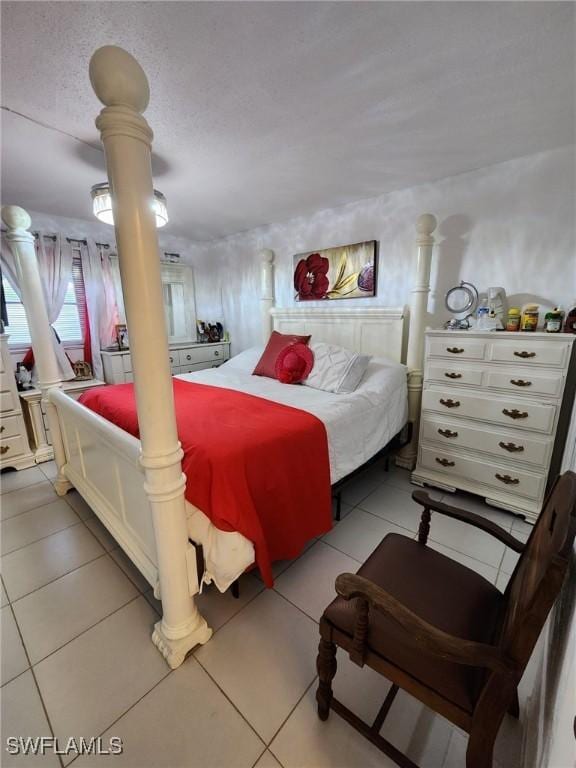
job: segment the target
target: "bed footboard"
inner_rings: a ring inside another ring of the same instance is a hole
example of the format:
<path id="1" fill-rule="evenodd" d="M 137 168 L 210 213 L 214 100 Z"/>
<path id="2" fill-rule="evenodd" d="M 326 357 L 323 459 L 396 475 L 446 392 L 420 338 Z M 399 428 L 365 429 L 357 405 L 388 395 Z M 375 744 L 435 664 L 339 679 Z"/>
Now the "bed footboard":
<path id="1" fill-rule="evenodd" d="M 82 496 L 151 585 L 156 589 L 158 578 L 156 548 L 151 509 L 144 487 L 144 473 L 139 463 L 140 441 L 86 408 L 60 390 L 51 390 L 50 399 L 56 408 L 65 450 L 66 460 L 63 470 L 66 477 Z"/>

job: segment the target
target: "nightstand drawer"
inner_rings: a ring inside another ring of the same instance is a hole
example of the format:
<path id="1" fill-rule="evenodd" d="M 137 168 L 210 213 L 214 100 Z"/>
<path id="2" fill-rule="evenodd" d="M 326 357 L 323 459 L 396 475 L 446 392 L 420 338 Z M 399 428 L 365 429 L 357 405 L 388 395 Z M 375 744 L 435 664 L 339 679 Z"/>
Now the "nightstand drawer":
<path id="1" fill-rule="evenodd" d="M 446 384 L 451 383 L 477 386 L 481 386 L 484 374 L 483 369 L 479 367 L 475 368 L 457 365 L 448 361 L 445 364 L 435 361 L 429 363 L 427 370 L 427 379 L 434 380 Z"/>
<path id="2" fill-rule="evenodd" d="M 489 344 L 487 359 L 502 362 L 507 362 L 524 365 L 536 366 L 540 365 L 545 366 L 563 367 L 567 365 L 571 347 L 570 342 L 554 342 L 551 338 L 550 342 L 544 341 L 536 342 L 529 338 L 524 339 L 523 334 L 519 334 L 518 340 L 511 341 L 503 340 Z"/>
<path id="3" fill-rule="evenodd" d="M 0 438 L 0 462 L 2 462 L 20 455 L 26 453 L 29 449 L 22 435 L 16 435 L 18 436 L 8 437 L 6 439 Z"/>
<path id="4" fill-rule="evenodd" d="M 2 391 L 0 394 L 0 412 L 14 411 L 17 407 L 17 403 L 12 391 Z"/>
<path id="5" fill-rule="evenodd" d="M 448 336 L 444 338 L 431 340 L 428 348 L 430 357 L 440 357 L 452 359 L 468 359 L 479 360 L 484 359 L 485 349 L 484 341 L 463 339 L 460 337 L 452 339 Z"/>
<path id="6" fill-rule="evenodd" d="M 440 412 L 447 415 L 481 421 L 487 421 L 513 428 L 534 430 L 545 433 L 551 433 L 554 426 L 556 406 L 548 404 L 541 404 L 518 399 L 503 398 L 496 398 L 482 395 L 470 394 L 456 388 L 443 390 L 430 388 L 423 391 L 423 410 Z"/>
<path id="7" fill-rule="evenodd" d="M 485 428 L 456 420 L 444 420 L 439 417 L 427 413 L 423 415 L 422 432 L 422 437 L 425 442 L 432 442 L 441 445 L 445 448 L 456 447 L 485 452 L 498 458 L 512 460 L 520 464 L 528 463 L 545 469 L 551 455 L 554 442 L 552 438 L 537 438 L 524 431 L 512 431 L 508 432 Z"/>
<path id="8" fill-rule="evenodd" d="M 0 440 L 4 440 L 10 437 L 18 436 L 22 434 L 24 425 L 20 414 L 10 416 L 4 416 L 0 421 Z"/>
<path id="9" fill-rule="evenodd" d="M 535 499 L 540 498 L 545 486 L 546 475 L 542 472 L 505 467 L 496 462 L 491 462 L 469 456 L 461 452 L 456 454 L 429 446 L 422 446 L 421 451 L 421 464 L 425 467 L 436 472 L 463 477 L 500 491 Z"/>

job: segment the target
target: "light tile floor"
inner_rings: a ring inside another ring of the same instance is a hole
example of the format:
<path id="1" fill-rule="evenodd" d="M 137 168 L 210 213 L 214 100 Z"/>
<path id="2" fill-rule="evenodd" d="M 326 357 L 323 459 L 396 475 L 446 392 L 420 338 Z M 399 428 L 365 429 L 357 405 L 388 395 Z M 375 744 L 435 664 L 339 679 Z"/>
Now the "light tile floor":
<path id="1" fill-rule="evenodd" d="M 178 670 L 170 672 L 149 639 L 161 608 L 147 583 L 75 491 L 60 500 L 53 491 L 54 465 L 50 463 L 32 469 L 1 476 L 1 531 L 2 736 L 57 736 L 61 745 L 70 737 L 122 738 L 125 752 L 116 756 L 10 756 L 2 747 L 4 767 L 92 765 L 181 768 L 388 768 L 394 764 L 333 713 L 326 723 L 319 722 L 315 709 L 317 622 L 334 593 L 334 579 L 340 572 L 355 571 L 386 533 L 394 531 L 415 537 L 420 509 L 412 500 L 408 471 L 371 469 L 344 490 L 341 522 L 329 533 L 310 544 L 298 560 L 275 564 L 275 590 L 266 590 L 256 574 L 242 576 L 240 600 L 208 589 L 197 601 L 215 634 L 209 643 L 195 651 Z M 453 768 L 464 765 L 466 735 L 407 695 L 400 693 L 381 732 L 423 768 Z M 518 556 L 484 533 L 438 515 L 433 518 L 430 545 L 474 569 L 504 590 Z M 361 670 L 340 653 L 335 695 L 366 720 L 374 717 L 387 691 L 388 683 L 368 668 Z M 524 541 L 531 527 L 516 517 L 488 507 L 471 496 L 434 494 L 492 519 Z M 496 748 L 497 766 L 511 768 L 520 763 L 521 724 L 505 721 Z"/>

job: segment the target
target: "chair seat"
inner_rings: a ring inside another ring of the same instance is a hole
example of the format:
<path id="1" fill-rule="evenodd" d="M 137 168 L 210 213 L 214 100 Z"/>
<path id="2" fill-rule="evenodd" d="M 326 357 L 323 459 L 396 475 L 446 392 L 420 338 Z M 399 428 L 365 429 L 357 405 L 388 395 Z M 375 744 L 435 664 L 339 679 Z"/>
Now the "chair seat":
<path id="1" fill-rule="evenodd" d="M 492 643 L 498 631 L 503 595 L 482 576 L 427 546 L 401 535 L 388 534 L 357 573 L 381 587 L 425 621 L 450 634 L 463 639 L 486 643 Z M 444 661 L 426 654 L 421 647 L 415 645 L 406 631 L 390 618 L 375 610 L 369 612 L 368 649 L 467 711 L 472 712 L 485 678 L 485 670 Z M 347 601 L 338 596 L 324 612 L 324 617 L 332 626 L 351 638 L 354 632 L 356 600 Z"/>

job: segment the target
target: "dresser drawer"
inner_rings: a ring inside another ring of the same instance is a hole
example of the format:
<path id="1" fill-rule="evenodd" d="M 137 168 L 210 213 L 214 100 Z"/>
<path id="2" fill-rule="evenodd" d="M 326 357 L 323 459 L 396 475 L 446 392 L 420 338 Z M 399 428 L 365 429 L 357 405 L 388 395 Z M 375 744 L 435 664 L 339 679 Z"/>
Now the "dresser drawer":
<path id="1" fill-rule="evenodd" d="M 451 339 L 448 335 L 444 338 L 440 339 L 433 339 L 429 341 L 428 353 L 430 357 L 440 357 L 452 359 L 465 359 L 479 360 L 484 359 L 485 349 L 485 343 L 479 340 L 471 340 L 459 338 Z"/>
<path id="2" fill-rule="evenodd" d="M 5 440 L 1 435 L 0 442 L 0 462 L 5 462 L 8 460 L 23 454 L 29 451 L 23 436 L 21 435 L 11 437 L 7 437 Z"/>
<path id="3" fill-rule="evenodd" d="M 4 416 L 0 421 L 0 442 L 10 437 L 21 435 L 24 430 L 24 424 L 21 414 L 10 416 Z"/>
<path id="4" fill-rule="evenodd" d="M 209 363 L 221 361 L 225 359 L 225 347 L 222 345 L 213 345 L 215 346 L 198 347 L 176 350 L 173 352 L 179 354 L 179 364 L 183 366 L 188 366 L 197 363 Z"/>
<path id="5" fill-rule="evenodd" d="M 483 421 L 488 421 L 509 427 L 534 430 L 548 434 L 552 432 L 556 411 L 556 405 L 540 404 L 524 400 L 504 398 L 492 398 L 483 395 L 469 394 L 461 390 L 453 389 L 442 390 L 429 388 L 423 391 L 423 410 L 434 411 L 447 415 L 467 418 Z"/>
<path id="6" fill-rule="evenodd" d="M 421 449 L 421 465 L 433 471 L 468 479 L 496 489 L 500 491 L 539 500 L 544 490 L 546 475 L 542 472 L 511 468 L 504 468 L 498 463 L 471 457 L 462 453 L 457 454 L 425 445 Z"/>
<path id="7" fill-rule="evenodd" d="M 475 368 L 457 365 L 448 361 L 445 364 L 437 361 L 430 361 L 427 370 L 426 375 L 428 379 L 444 383 L 453 382 L 459 385 L 463 384 L 467 385 L 482 386 L 484 372 L 481 367 Z"/>
<path id="8" fill-rule="evenodd" d="M 421 434 L 424 442 L 432 442 L 441 445 L 445 448 L 454 447 L 481 451 L 502 459 L 508 459 L 520 463 L 529 463 L 546 469 L 554 443 L 553 438 L 537 438 L 524 431 L 498 431 L 455 420 L 444 420 L 438 416 L 426 413 L 423 417 Z"/>
<path id="9" fill-rule="evenodd" d="M 489 343 L 487 353 L 487 359 L 500 362 L 509 362 L 517 364 L 533 366 L 546 366 L 563 367 L 567 366 L 571 346 L 570 342 L 544 342 L 546 341 L 536 342 L 531 341 L 528 333 L 524 339 L 522 333 L 517 340 L 512 341 L 504 340 Z"/>
<path id="10" fill-rule="evenodd" d="M 564 383 L 564 374 L 560 371 L 543 371 L 524 369 L 505 369 L 495 366 L 485 372 L 485 386 L 508 390 L 527 395 L 543 395 L 551 397 L 557 397 L 561 395 Z"/>
<path id="11" fill-rule="evenodd" d="M 125 373 L 131 373 L 133 369 L 131 356 L 130 354 L 126 354 L 121 356 L 122 360 L 122 368 Z"/>
<path id="12" fill-rule="evenodd" d="M 17 404 L 14 397 L 13 393 L 10 391 L 2 391 L 0 394 L 0 412 L 12 411 L 17 409 Z"/>

